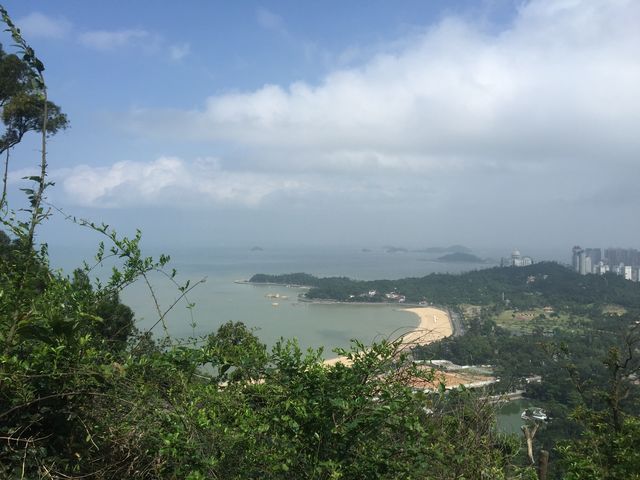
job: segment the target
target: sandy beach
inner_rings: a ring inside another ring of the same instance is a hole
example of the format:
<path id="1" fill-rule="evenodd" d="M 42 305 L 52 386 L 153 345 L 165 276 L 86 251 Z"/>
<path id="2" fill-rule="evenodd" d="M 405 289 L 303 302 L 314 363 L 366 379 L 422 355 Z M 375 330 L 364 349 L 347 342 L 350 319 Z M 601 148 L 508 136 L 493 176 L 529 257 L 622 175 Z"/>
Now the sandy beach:
<path id="1" fill-rule="evenodd" d="M 417 307 L 413 308 L 402 309 L 404 311 L 416 314 L 420 320 L 419 325 L 412 331 L 402 335 L 402 341 L 403 347 L 410 347 L 419 344 L 426 344 L 449 336 L 453 334 L 452 324 L 448 314 L 446 311 L 431 307 Z"/>
<path id="2" fill-rule="evenodd" d="M 401 310 L 417 315 L 419 318 L 419 324 L 412 330 L 406 333 L 400 332 L 394 339 L 392 336 L 391 340 L 402 338 L 401 349 L 411 348 L 416 345 L 429 343 L 449 336 L 453 334 L 453 329 L 451 321 L 447 312 L 443 310 L 432 307 L 415 307 Z M 343 357 L 336 357 L 324 361 L 324 365 L 334 365 L 337 363 L 342 363 L 349 366 L 351 362 Z"/>

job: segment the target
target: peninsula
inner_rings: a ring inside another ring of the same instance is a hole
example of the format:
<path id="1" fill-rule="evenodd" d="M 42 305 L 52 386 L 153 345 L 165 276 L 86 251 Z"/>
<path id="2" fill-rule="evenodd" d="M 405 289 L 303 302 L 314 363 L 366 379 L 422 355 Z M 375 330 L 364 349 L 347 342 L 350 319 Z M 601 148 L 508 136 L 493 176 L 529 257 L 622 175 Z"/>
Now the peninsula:
<path id="1" fill-rule="evenodd" d="M 394 303 L 420 305 L 439 305 L 454 306 L 462 304 L 481 305 L 497 305 L 524 310 L 553 306 L 579 309 L 598 301 L 640 309 L 640 283 L 628 281 L 618 275 L 591 275 L 583 276 L 566 266 L 553 262 L 540 262 L 526 267 L 496 267 L 480 269 L 460 274 L 433 273 L 422 277 L 405 278 L 394 280 L 376 280 L 364 281 L 341 277 L 318 277 L 303 273 L 296 273 L 281 275 L 255 274 L 247 283 L 294 285 L 311 287 L 300 297 L 307 300 L 349 302 L 356 303 Z"/>

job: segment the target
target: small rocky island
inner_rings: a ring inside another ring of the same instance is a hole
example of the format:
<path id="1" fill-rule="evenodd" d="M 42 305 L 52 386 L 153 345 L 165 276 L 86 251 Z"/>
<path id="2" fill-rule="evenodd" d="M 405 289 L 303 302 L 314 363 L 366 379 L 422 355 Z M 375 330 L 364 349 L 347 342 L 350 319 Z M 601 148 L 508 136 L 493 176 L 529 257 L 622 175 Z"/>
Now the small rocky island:
<path id="1" fill-rule="evenodd" d="M 458 252 L 447 254 L 442 256 L 437 259 L 439 262 L 458 263 L 485 263 L 485 260 L 472 254 L 468 253 Z"/>

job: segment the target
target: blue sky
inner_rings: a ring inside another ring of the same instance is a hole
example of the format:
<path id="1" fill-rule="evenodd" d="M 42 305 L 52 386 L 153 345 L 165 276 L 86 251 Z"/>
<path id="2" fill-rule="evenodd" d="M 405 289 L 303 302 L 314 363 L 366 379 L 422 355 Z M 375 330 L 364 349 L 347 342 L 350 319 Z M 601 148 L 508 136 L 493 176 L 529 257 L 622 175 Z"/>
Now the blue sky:
<path id="1" fill-rule="evenodd" d="M 640 5 L 632 0 L 426 1 L 137 2 L 23 1 L 2 2 L 46 65 L 50 95 L 70 116 L 71 128 L 51 141 L 51 174 L 57 183 L 49 198 L 70 213 L 105 220 L 128 231 L 138 225 L 155 244 L 353 244 L 372 246 L 390 243 L 423 246 L 445 243 L 558 246 L 579 243 L 639 246 L 640 229 L 634 219 L 640 195 L 637 128 L 640 109 Z M 13 153 L 12 178 L 17 180 L 33 163 L 33 144 L 26 142 Z M 53 243 L 80 241 L 70 226 L 56 219 L 46 231 Z"/>

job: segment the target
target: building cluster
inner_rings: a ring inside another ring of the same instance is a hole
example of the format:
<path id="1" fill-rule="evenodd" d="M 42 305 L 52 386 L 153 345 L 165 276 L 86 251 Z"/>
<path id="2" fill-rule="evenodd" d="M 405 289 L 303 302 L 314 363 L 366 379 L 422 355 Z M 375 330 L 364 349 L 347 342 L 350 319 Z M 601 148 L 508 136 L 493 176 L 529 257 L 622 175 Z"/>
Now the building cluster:
<path id="1" fill-rule="evenodd" d="M 399 293 L 394 290 L 394 291 L 384 294 L 384 298 L 389 301 L 396 301 L 399 303 L 405 303 L 406 299 L 406 296 Z M 362 293 L 357 296 L 363 298 L 373 298 L 379 295 L 379 292 L 376 290 L 370 290 L 366 293 Z M 356 295 L 350 294 L 348 298 L 352 300 L 356 298 Z"/>
<path id="2" fill-rule="evenodd" d="M 583 248 L 579 246 L 574 246 L 572 250 L 572 264 L 574 269 L 579 273 L 583 275 L 590 274 L 603 274 L 611 272 L 624 277 L 625 279 L 635 281 L 640 281 L 640 251 L 632 248 L 625 249 L 621 248 L 608 248 L 603 250 L 600 248 Z"/>
<path id="3" fill-rule="evenodd" d="M 510 258 L 501 258 L 501 266 L 504 267 L 509 266 L 518 267 L 522 267 L 532 265 L 533 261 L 530 257 L 521 255 L 521 253 L 516 248 L 512 253 Z"/>

